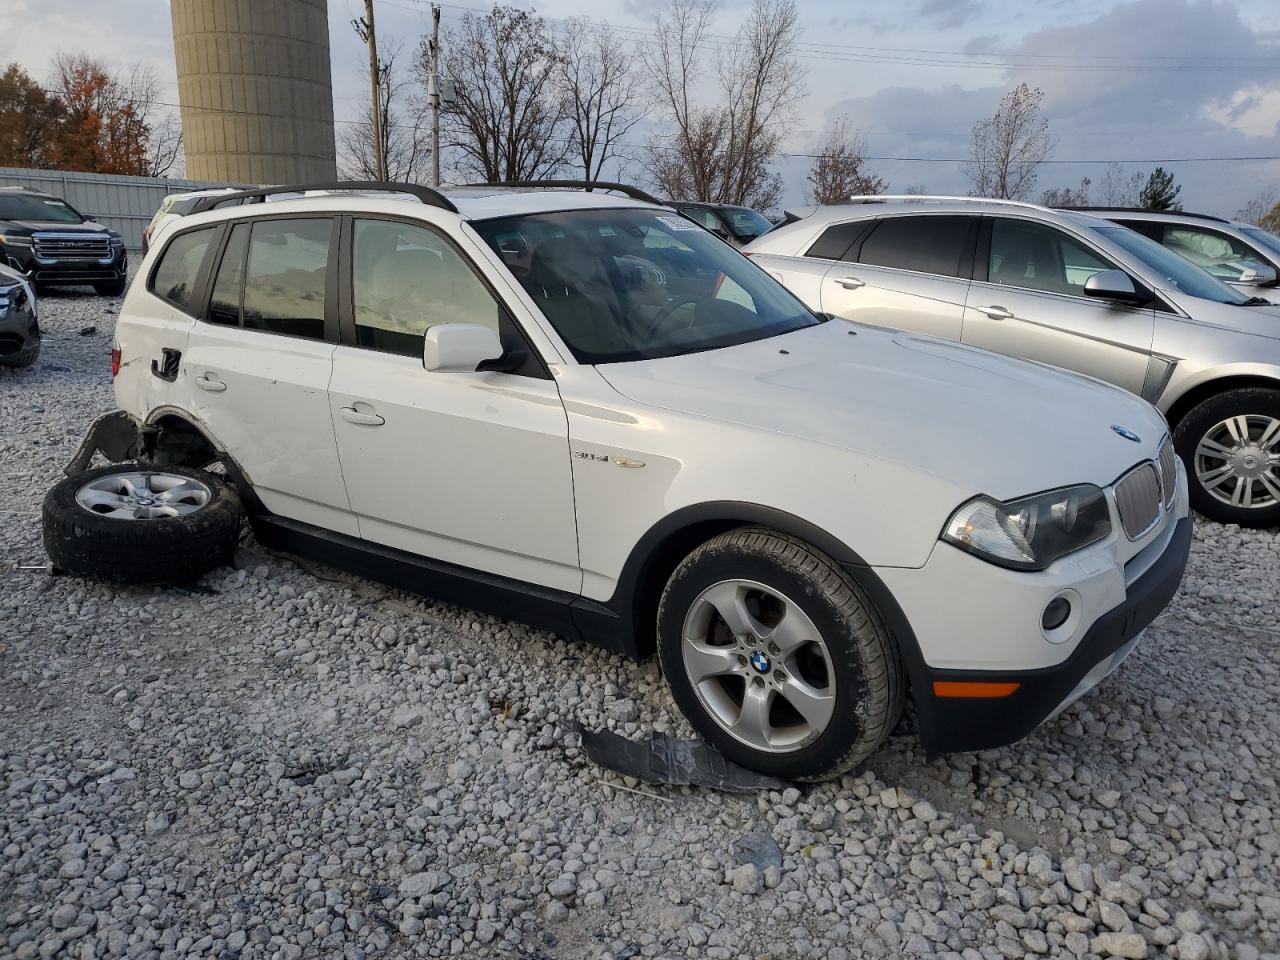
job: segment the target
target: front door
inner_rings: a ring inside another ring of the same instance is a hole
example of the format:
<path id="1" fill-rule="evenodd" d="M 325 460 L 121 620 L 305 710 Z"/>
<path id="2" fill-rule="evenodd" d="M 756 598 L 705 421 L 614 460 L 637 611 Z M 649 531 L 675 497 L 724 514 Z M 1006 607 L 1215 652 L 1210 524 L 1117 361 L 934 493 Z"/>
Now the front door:
<path id="1" fill-rule="evenodd" d="M 1080 372 L 1141 394 L 1147 374 L 1154 328 L 1154 310 L 1150 307 L 1131 306 L 1085 296 L 1084 285 L 1089 276 L 1102 270 L 1119 269 L 1098 251 L 1055 226 L 1011 217 L 990 217 L 988 242 L 984 235 L 964 314 L 963 342 L 983 348 Z"/>
<path id="2" fill-rule="evenodd" d="M 272 513 L 354 536 L 357 528 L 347 501 L 327 399 L 337 328 L 332 261 L 335 220 L 331 217 L 265 217 L 259 220 L 235 222 L 230 228 L 212 281 L 208 307 L 192 327 L 181 367 L 186 404 L 243 469 L 256 494 Z"/>
<path id="3" fill-rule="evenodd" d="M 423 345 L 426 329 L 442 323 L 480 323 L 496 329 L 509 351 L 529 351 L 514 323 L 463 253 L 441 234 L 423 223 L 358 217 L 352 221 L 350 305 L 343 310 L 343 345 L 337 347 L 329 396 L 348 495 L 364 539 L 475 570 L 575 593 L 581 588 L 566 415 L 557 388 L 535 356 L 514 372 L 441 373 L 424 370 Z"/>

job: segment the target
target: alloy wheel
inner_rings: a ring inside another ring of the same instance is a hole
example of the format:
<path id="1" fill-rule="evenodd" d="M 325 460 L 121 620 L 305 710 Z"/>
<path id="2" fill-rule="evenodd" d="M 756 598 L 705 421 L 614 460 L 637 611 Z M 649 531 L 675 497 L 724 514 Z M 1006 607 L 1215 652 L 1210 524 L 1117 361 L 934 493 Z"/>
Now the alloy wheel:
<path id="1" fill-rule="evenodd" d="M 112 519 L 125 520 L 152 520 L 189 515 L 206 506 L 213 497 L 209 486 L 190 477 L 162 472 L 131 472 L 106 475 L 89 481 L 76 490 L 75 498 L 78 505 L 89 512 Z"/>
<path id="2" fill-rule="evenodd" d="M 694 601 L 685 616 L 682 639 L 683 664 L 701 705 L 729 735 L 755 749 L 779 754 L 800 749 L 815 741 L 829 725 L 836 705 L 835 676 L 829 650 L 814 623 L 795 602 L 774 588 L 749 580 L 726 580 L 708 587 Z"/>
<path id="3" fill-rule="evenodd" d="M 1252 509 L 1271 507 L 1280 502 L 1280 420 L 1266 415 L 1249 414 L 1230 417 L 1211 427 L 1200 440 L 1194 452 L 1194 472 L 1202 488 L 1217 500 L 1234 507 Z"/>

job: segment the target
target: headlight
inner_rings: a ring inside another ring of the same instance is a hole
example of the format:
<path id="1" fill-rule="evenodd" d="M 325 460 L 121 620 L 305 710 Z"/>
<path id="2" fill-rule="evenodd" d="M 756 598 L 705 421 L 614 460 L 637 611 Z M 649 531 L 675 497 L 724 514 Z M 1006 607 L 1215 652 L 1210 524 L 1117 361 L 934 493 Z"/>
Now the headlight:
<path id="1" fill-rule="evenodd" d="M 0 244 L 31 246 L 32 241 L 29 236 L 12 235 L 0 234 Z"/>
<path id="2" fill-rule="evenodd" d="M 123 246 L 124 242 L 122 237 L 111 236 L 109 239 L 110 246 L 115 247 Z"/>
<path id="3" fill-rule="evenodd" d="M 1079 485 L 1006 502 L 980 496 L 962 505 L 949 520 L 941 538 L 996 565 L 1021 570 L 1042 570 L 1059 558 L 1107 537 L 1111 528 L 1109 511 L 1103 491 L 1095 485 Z"/>

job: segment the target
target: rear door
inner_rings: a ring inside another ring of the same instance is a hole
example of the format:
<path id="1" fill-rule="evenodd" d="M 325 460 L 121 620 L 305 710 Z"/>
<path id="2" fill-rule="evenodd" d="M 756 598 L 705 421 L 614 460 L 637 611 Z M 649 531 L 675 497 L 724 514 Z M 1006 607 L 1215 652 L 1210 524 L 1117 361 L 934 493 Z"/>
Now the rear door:
<path id="1" fill-rule="evenodd" d="M 346 497 L 327 396 L 337 335 L 336 271 L 336 219 L 330 216 L 300 217 L 276 216 L 232 223 L 225 232 L 204 315 L 192 328 L 182 366 L 187 406 L 240 465 L 264 505 L 274 513 L 352 536 L 358 529 Z"/>
<path id="2" fill-rule="evenodd" d="M 1132 306 L 1085 296 L 1084 284 L 1094 272 L 1121 268 L 1086 242 L 1053 225 L 1014 217 L 985 217 L 964 322 L 963 342 L 1009 355 L 1043 362 L 1100 378 L 1141 395 L 1147 373 L 1154 328 L 1154 309 L 1148 306 Z"/>
<path id="3" fill-rule="evenodd" d="M 896 215 L 879 218 L 825 275 L 821 292 L 822 310 L 851 320 L 917 332 L 957 341 L 961 339 L 965 303 L 979 221 L 978 216 L 940 213 Z"/>

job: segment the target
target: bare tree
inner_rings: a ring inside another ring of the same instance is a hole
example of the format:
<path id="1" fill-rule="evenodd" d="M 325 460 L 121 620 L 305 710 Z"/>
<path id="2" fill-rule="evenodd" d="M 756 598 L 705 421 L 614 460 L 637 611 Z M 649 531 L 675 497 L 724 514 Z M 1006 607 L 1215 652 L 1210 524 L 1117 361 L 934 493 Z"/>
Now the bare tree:
<path id="1" fill-rule="evenodd" d="M 1099 201 L 1102 205 L 1116 207 L 1132 207 L 1137 206 L 1144 180 L 1140 170 L 1126 175 L 1122 164 L 1117 162 L 1107 163 L 1104 176 L 1101 183 Z"/>
<path id="2" fill-rule="evenodd" d="M 459 29 L 447 38 L 445 66 L 456 83 L 456 102 L 442 115 L 444 144 L 452 151 L 458 172 L 465 178 L 490 182 L 544 178 L 559 171 L 573 151 L 566 125 L 567 109 L 558 83 L 560 55 L 545 21 L 529 12 L 500 4 L 484 15 L 466 14 Z M 420 60 L 427 65 L 429 54 L 424 45 Z"/>
<path id="3" fill-rule="evenodd" d="M 1043 192 L 1040 203 L 1044 206 L 1063 208 L 1075 208 L 1089 206 L 1091 181 L 1089 177 L 1083 177 L 1078 188 L 1067 187 L 1049 188 Z"/>
<path id="4" fill-rule="evenodd" d="M 172 109 L 159 103 L 161 92 L 159 81 L 152 69 L 135 64 L 115 78 L 122 89 L 122 100 L 132 106 L 140 122 L 146 129 L 146 176 L 163 177 L 173 169 L 182 153 L 182 130 L 180 121 Z"/>
<path id="5" fill-rule="evenodd" d="M 380 125 L 387 177 L 392 181 L 415 183 L 420 182 L 429 159 L 428 128 L 424 120 L 425 106 L 413 94 L 414 84 L 397 65 L 404 44 L 385 45 L 380 43 L 378 56 Z M 372 121 L 347 124 L 339 138 L 343 172 L 355 179 L 378 180 L 377 156 Z M 369 71 L 367 65 L 364 72 L 367 81 Z"/>
<path id="6" fill-rule="evenodd" d="M 917 196 L 922 195 L 927 195 L 927 187 L 923 184 L 915 184 L 909 185 L 903 190 L 904 195 L 913 195 Z"/>
<path id="7" fill-rule="evenodd" d="M 566 21 L 558 65 L 558 81 L 566 106 L 572 148 L 587 180 L 599 180 L 608 161 L 628 158 L 623 140 L 642 118 L 639 108 L 640 91 L 633 55 L 606 24 L 594 24 L 586 18 L 572 18 Z"/>
<path id="8" fill-rule="evenodd" d="M 810 198 L 817 204 L 834 203 L 852 196 L 883 193 L 887 185 L 881 177 L 865 172 L 865 147 L 861 133 L 854 128 L 848 116 L 841 116 L 821 143 L 808 177 Z"/>
<path id="9" fill-rule="evenodd" d="M 1266 229 L 1275 229 L 1264 225 L 1264 220 L 1272 219 L 1280 220 L 1280 199 L 1275 188 L 1266 188 L 1260 192 L 1258 196 L 1251 200 L 1235 214 L 1235 219 L 1258 226 L 1262 226 Z"/>
<path id="10" fill-rule="evenodd" d="M 1039 165 L 1045 160 L 1052 146 L 1048 131 L 1048 120 L 1041 115 L 1043 92 L 1037 88 L 1031 88 L 1024 81 L 1003 97 L 994 115 L 977 123 L 973 128 L 969 159 L 964 165 L 964 172 L 973 184 L 972 195 L 1008 199 L 1024 199 L 1029 195 L 1036 179 Z"/>
<path id="11" fill-rule="evenodd" d="M 721 61 L 716 72 L 720 95 L 718 105 L 704 106 L 693 101 L 691 92 L 703 78 L 702 56 L 708 44 L 708 28 L 715 8 L 712 0 L 674 0 L 658 21 L 655 42 L 642 50 L 642 58 L 656 90 L 669 130 L 650 143 L 652 177 L 668 196 L 769 208 L 775 206 L 781 194 L 781 178 L 770 168 L 792 123 L 793 108 L 804 92 L 804 75 L 794 54 L 800 19 L 794 0 L 754 0 L 750 15 L 731 44 L 715 50 Z"/>

